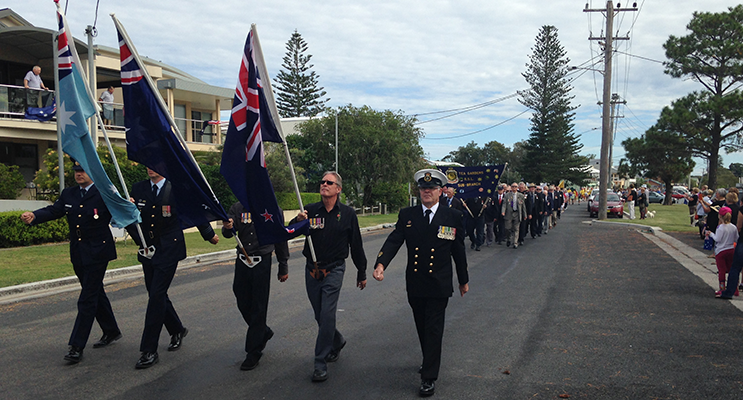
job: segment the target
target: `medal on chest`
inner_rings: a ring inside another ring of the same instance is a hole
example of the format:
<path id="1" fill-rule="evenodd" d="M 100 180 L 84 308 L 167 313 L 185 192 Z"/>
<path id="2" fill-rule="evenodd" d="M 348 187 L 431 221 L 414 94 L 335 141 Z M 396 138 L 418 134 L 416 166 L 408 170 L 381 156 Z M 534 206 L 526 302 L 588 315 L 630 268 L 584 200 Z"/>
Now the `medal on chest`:
<path id="1" fill-rule="evenodd" d="M 248 212 L 244 212 L 246 213 L 241 213 L 241 219 L 243 224 L 248 224 L 252 223 L 252 221 L 251 214 Z"/>
<path id="2" fill-rule="evenodd" d="M 310 218 L 309 220 L 309 224 L 311 229 L 322 229 L 324 228 L 325 224 L 324 218 Z"/>
<path id="3" fill-rule="evenodd" d="M 439 226 L 437 237 L 441 239 L 448 240 L 455 240 L 456 234 L 456 228 L 443 226 Z"/>
<path id="4" fill-rule="evenodd" d="M 171 206 L 169 205 L 163 205 L 162 208 L 162 216 L 167 218 L 172 216 L 171 210 Z"/>
<path id="5" fill-rule="evenodd" d="M 93 218 L 97 220 L 98 219 L 99 219 L 98 211 L 97 208 L 94 208 L 93 211 L 94 211 L 94 215 Z"/>

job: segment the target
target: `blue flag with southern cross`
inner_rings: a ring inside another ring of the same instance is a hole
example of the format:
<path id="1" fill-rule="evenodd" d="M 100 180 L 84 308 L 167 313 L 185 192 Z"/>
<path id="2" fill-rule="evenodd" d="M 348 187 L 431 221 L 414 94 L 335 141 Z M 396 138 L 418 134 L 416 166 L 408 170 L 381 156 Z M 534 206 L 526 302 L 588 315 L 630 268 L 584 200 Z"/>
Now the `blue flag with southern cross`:
<path id="1" fill-rule="evenodd" d="M 118 34 L 120 47 L 121 75 L 128 158 L 145 165 L 170 181 L 173 192 L 171 200 L 177 208 L 181 225 L 184 229 L 217 220 L 227 220 L 227 214 L 204 178 L 198 166 L 188 154 L 188 150 L 176 135 L 158 99 L 159 94 L 154 92 L 145 76 L 146 72 L 141 68 L 133 54 L 134 48 L 124 38 L 120 30 Z"/>
<path id="2" fill-rule="evenodd" d="M 122 197 L 107 175 L 97 154 L 95 145 L 89 133 L 87 119 L 95 114 L 96 110 L 87 89 L 86 84 L 79 70 L 80 61 L 73 44 L 69 46 L 70 38 L 67 33 L 67 24 L 63 14 L 58 11 L 59 28 L 58 47 L 58 61 L 57 70 L 59 77 L 57 122 L 60 126 L 63 151 L 76 160 L 95 183 L 112 217 L 111 225 L 122 228 L 136 222 L 141 222 L 139 211 L 134 204 Z"/>
<path id="3" fill-rule="evenodd" d="M 490 197 L 497 191 L 497 186 L 501 176 L 505 168 L 505 163 L 498 165 L 469 167 L 439 167 L 439 170 L 445 174 L 447 178 L 447 185 L 455 188 L 457 197 L 464 199 L 481 196 Z"/>
<path id="4" fill-rule="evenodd" d="M 220 172 L 225 178 L 233 192 L 244 207 L 251 212 L 259 241 L 263 245 L 284 241 L 308 232 L 308 220 L 285 227 L 283 215 L 278 206 L 273 187 L 266 169 L 264 156 L 263 141 L 283 142 L 269 111 L 268 104 L 254 57 L 254 43 L 255 37 L 251 31 L 247 38 L 238 77 L 238 82 L 224 147 Z"/>

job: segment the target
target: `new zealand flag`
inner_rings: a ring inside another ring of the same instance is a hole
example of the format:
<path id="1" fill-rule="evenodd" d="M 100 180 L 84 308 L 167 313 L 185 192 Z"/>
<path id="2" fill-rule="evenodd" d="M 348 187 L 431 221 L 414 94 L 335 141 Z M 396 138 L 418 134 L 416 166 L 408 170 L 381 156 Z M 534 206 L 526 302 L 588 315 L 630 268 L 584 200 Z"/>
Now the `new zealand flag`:
<path id="1" fill-rule="evenodd" d="M 246 42 L 238 77 L 238 82 L 234 99 L 232 112 L 226 137 L 220 171 L 225 178 L 233 192 L 244 207 L 252 213 L 257 235 L 260 243 L 266 245 L 284 241 L 308 232 L 308 220 L 285 227 L 283 216 L 278 206 L 272 185 L 265 165 L 263 141 L 283 143 L 282 138 L 271 115 L 254 54 L 255 46 L 253 42 L 256 38 L 252 28 Z"/>

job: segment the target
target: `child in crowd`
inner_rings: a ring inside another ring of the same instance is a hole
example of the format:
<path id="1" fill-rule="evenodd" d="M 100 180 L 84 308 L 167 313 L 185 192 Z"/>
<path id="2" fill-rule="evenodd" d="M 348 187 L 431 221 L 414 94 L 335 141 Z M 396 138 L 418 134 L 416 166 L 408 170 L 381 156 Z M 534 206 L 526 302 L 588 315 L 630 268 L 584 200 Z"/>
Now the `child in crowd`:
<path id="1" fill-rule="evenodd" d="M 719 285 L 719 291 L 715 294 L 719 296 L 725 290 L 726 280 L 726 274 L 730 271 L 732 264 L 734 252 L 734 244 L 738 241 L 739 235 L 736 226 L 731 224 L 732 214 L 731 208 L 724 206 L 719 209 L 719 224 L 715 232 L 706 230 L 705 234 L 715 240 L 715 260 L 718 271 Z M 740 295 L 736 289 L 735 296 Z"/>

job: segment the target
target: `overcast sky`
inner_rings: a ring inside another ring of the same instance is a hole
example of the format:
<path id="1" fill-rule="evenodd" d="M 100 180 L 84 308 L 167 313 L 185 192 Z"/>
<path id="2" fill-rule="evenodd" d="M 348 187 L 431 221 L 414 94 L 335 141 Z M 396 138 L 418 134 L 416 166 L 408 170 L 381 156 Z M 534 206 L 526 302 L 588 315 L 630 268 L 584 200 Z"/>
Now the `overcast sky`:
<path id="1" fill-rule="evenodd" d="M 588 36 L 603 36 L 606 19 L 601 12 L 584 12 L 586 0 L 533 1 L 469 0 L 384 1 L 230 0 L 193 1 L 181 0 L 99 0 L 96 43 L 117 48 L 117 38 L 109 13 L 115 13 L 127 30 L 140 54 L 165 62 L 214 85 L 230 88 L 235 86 L 241 53 L 251 23 L 256 23 L 269 72 L 272 77 L 280 70 L 287 40 L 296 29 L 306 41 L 320 82 L 328 94 L 330 106 L 367 105 L 378 110 L 400 110 L 407 114 L 421 114 L 461 108 L 507 97 L 527 87 L 522 74 L 541 26 L 553 25 L 572 65 L 604 69 L 599 45 Z M 638 11 L 619 12 L 614 22 L 615 32 L 631 40 L 617 42 L 612 91 L 628 102 L 620 108 L 613 158 L 615 166 L 625 153 L 620 141 L 641 135 L 656 121 L 663 106 L 702 86 L 689 80 L 674 79 L 663 73 L 664 52 L 662 46 L 670 35 L 687 35 L 686 27 L 694 11 L 720 12 L 737 3 L 718 0 L 639 0 Z M 426 132 L 422 144 L 427 157 L 436 160 L 472 140 L 480 146 L 494 139 L 508 146 L 529 137 L 529 113 L 514 96 L 486 107 L 419 125 Z M 602 74 L 579 69 L 571 74 L 576 113 L 575 130 L 584 146 L 582 154 L 600 155 L 601 117 Z M 52 0 L 6 0 L 0 7 L 9 7 L 36 26 L 53 29 L 55 8 Z M 96 0 L 68 0 L 67 15 L 74 37 L 85 41 L 84 28 L 95 23 Z M 731 162 L 743 162 L 743 154 L 722 155 L 726 166 Z M 605 9 L 606 1 L 588 0 L 589 8 Z M 448 114 L 419 115 L 421 122 Z M 705 166 L 699 159 L 694 173 L 700 173 Z"/>

